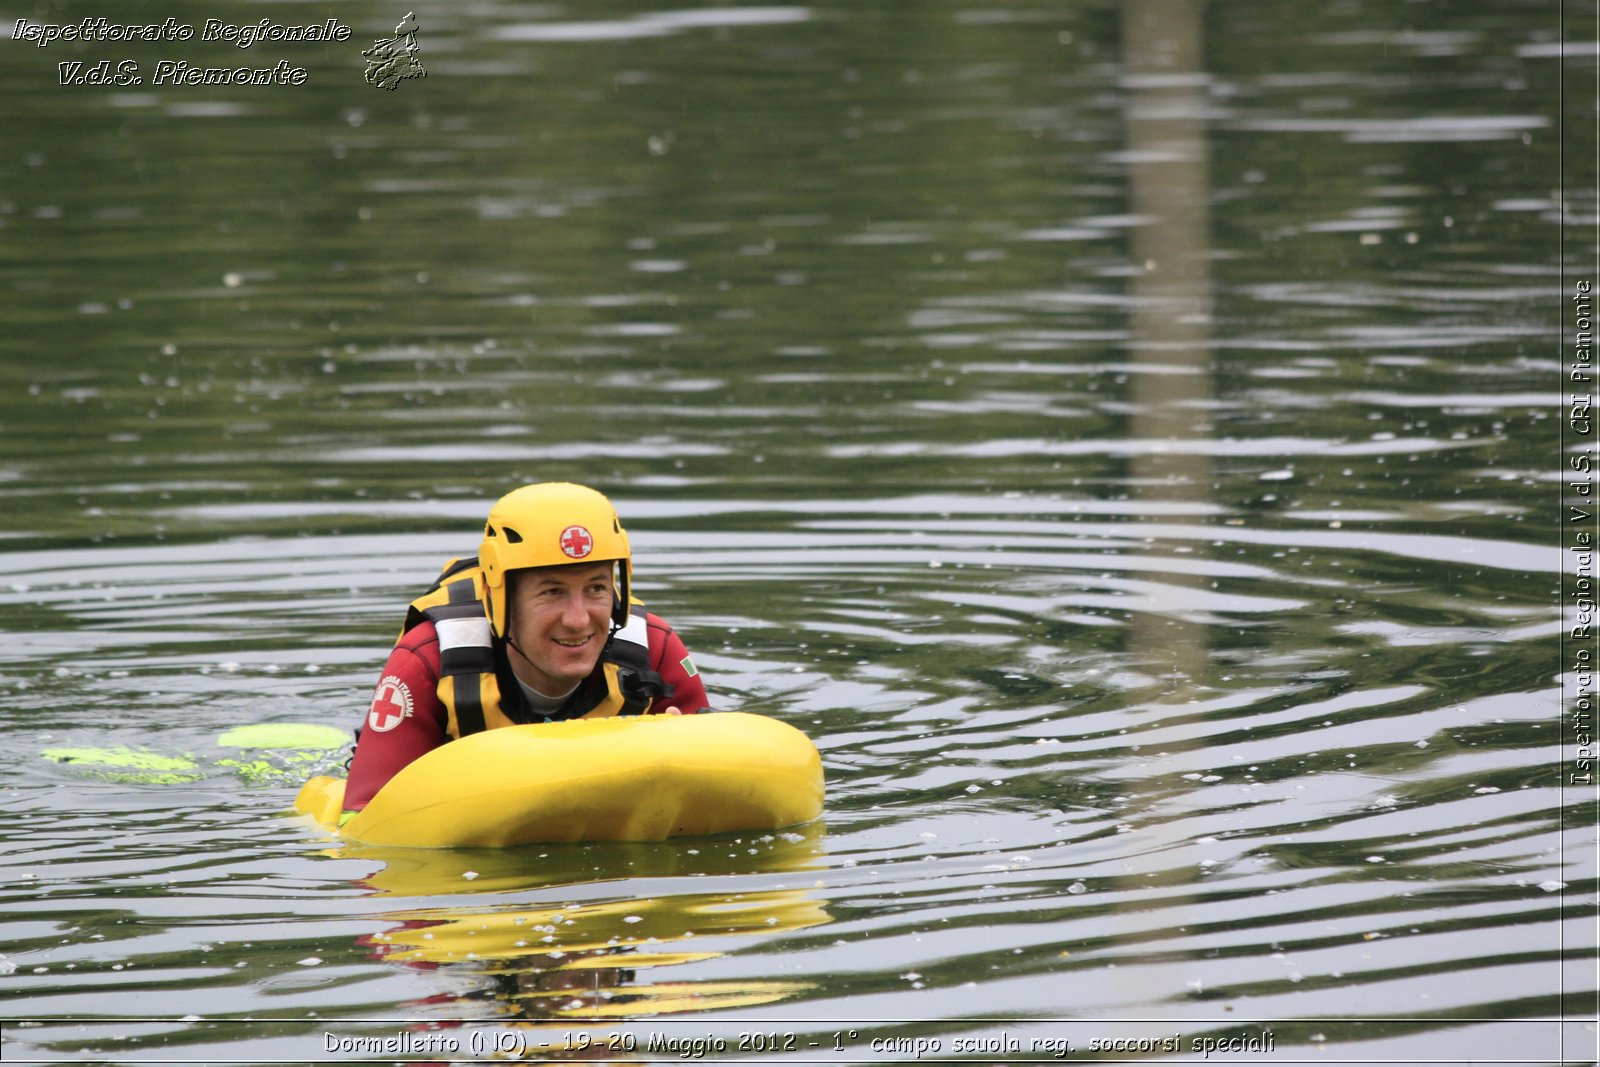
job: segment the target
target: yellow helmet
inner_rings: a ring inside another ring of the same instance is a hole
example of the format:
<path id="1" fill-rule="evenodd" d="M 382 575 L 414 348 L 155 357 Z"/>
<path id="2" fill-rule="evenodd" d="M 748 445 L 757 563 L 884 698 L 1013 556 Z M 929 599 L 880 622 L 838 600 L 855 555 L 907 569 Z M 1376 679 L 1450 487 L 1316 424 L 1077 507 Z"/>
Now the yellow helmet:
<path id="1" fill-rule="evenodd" d="M 504 637 L 507 629 L 507 573 L 522 569 L 616 560 L 616 585 L 612 615 L 615 628 L 628 622 L 631 575 L 631 553 L 628 539 L 611 501 L 594 489 L 570 483 L 543 483 L 528 485 L 504 495 L 490 510 L 478 556 L 488 600 L 489 621 L 496 636 Z"/>

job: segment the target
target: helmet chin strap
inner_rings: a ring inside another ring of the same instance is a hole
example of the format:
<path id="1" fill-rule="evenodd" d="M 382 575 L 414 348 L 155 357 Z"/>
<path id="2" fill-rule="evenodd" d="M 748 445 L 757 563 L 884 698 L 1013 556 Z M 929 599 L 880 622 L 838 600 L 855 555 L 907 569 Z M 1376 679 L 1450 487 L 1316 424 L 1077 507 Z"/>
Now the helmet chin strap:
<path id="1" fill-rule="evenodd" d="M 513 602 L 511 595 L 511 584 L 508 579 L 506 589 L 505 609 L 506 615 L 504 630 L 504 640 L 507 646 L 511 648 L 531 666 L 535 666 L 532 660 L 514 639 Z M 509 579 L 510 575 L 505 576 Z"/>
<path id="2" fill-rule="evenodd" d="M 537 670 L 537 666 L 526 653 L 515 641 L 508 630 L 506 637 L 506 643 L 512 649 L 526 662 Z M 513 664 L 513 674 L 519 686 L 524 686 L 546 698 L 553 701 L 560 699 L 559 695 L 546 694 L 541 690 L 516 675 Z M 578 687 L 574 684 L 573 691 Z"/>
<path id="3" fill-rule="evenodd" d="M 506 644 L 527 662 L 532 666 L 532 660 L 512 638 L 510 630 L 508 629 L 505 639 Z"/>

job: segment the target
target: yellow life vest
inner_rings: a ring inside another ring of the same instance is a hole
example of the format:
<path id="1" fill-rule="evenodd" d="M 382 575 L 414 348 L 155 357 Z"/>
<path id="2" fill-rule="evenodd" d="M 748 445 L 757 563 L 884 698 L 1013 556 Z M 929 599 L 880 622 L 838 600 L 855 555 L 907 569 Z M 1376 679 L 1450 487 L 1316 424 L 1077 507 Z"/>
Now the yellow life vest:
<path id="1" fill-rule="evenodd" d="M 517 717 L 525 713 L 521 692 L 508 668 L 499 669 L 504 660 L 495 644 L 485 606 L 485 589 L 482 572 L 476 559 L 469 557 L 448 562 L 430 590 L 410 604 L 400 638 L 425 619 L 434 622 L 440 645 L 440 673 L 436 692 L 447 713 L 447 731 L 453 739 L 485 730 L 547 720 L 544 716 Z M 552 719 L 591 718 L 643 714 L 658 697 L 671 695 L 671 687 L 649 667 L 647 613 L 635 600 L 630 607 L 627 624 L 612 634 L 599 659 L 604 689 L 592 675 Z"/>

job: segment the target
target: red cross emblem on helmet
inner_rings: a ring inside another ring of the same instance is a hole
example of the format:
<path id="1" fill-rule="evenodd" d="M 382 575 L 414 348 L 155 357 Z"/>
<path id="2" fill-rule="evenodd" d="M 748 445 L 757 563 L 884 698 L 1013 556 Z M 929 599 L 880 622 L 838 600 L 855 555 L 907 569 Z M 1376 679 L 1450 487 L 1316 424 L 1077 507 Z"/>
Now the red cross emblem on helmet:
<path id="1" fill-rule="evenodd" d="M 559 540 L 560 549 L 567 556 L 574 559 L 582 559 L 589 555 L 593 548 L 594 543 L 591 534 L 581 525 L 572 525 L 562 531 Z"/>

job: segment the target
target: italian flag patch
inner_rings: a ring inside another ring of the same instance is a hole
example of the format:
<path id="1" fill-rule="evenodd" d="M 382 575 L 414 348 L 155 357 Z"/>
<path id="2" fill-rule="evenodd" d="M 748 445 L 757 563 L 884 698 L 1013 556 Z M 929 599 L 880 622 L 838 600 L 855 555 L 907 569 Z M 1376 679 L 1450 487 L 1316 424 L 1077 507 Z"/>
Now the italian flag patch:
<path id="1" fill-rule="evenodd" d="M 680 662 L 680 664 L 689 677 L 693 677 L 697 676 L 698 672 L 690 657 L 686 655 Z"/>

